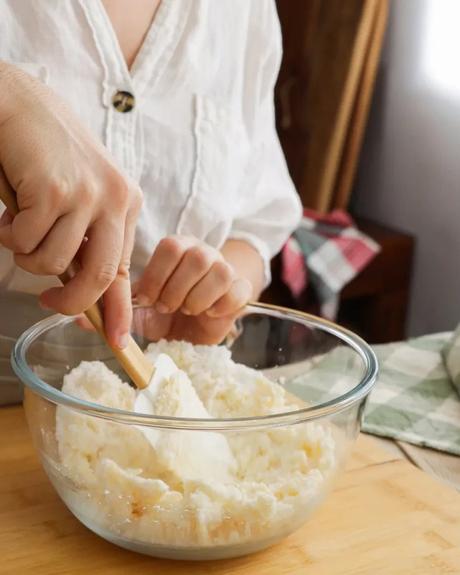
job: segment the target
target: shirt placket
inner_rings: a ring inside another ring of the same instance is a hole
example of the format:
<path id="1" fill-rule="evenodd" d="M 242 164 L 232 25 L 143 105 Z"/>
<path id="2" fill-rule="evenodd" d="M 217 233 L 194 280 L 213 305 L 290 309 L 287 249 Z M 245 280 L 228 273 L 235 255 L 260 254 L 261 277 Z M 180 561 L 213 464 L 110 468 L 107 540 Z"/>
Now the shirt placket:
<path id="1" fill-rule="evenodd" d="M 138 112 L 137 107 L 137 96 L 133 81 L 124 61 L 120 55 L 120 49 L 113 30 L 110 25 L 101 3 L 94 0 L 79 0 L 89 24 L 100 60 L 103 72 L 102 90 L 101 92 L 102 104 L 106 110 L 106 119 L 104 133 L 104 143 L 121 168 L 132 178 L 137 180 L 139 176 L 136 161 L 136 129 Z"/>
<path id="2" fill-rule="evenodd" d="M 130 72 L 127 67 L 111 23 L 100 0 L 79 0 L 91 28 L 94 40 L 104 72 L 102 91 L 102 102 L 107 111 L 107 117 L 105 131 L 105 144 L 126 172 L 137 181 L 141 178 L 144 149 L 144 135 L 142 131 L 142 123 L 138 121 L 140 104 L 147 89 L 151 93 L 167 65 L 182 34 L 193 0 L 162 0 L 157 14 Z"/>
<path id="3" fill-rule="evenodd" d="M 102 102 L 107 111 L 106 117 L 105 140 L 108 148 L 119 158 L 126 170 L 141 186 L 144 195 L 148 195 L 162 193 L 162 188 L 152 185 L 152 180 L 143 178 L 143 167 L 151 168 L 148 163 L 144 164 L 144 156 L 151 161 L 147 155 L 149 151 L 149 138 L 152 134 L 145 130 L 144 114 L 149 115 L 155 106 L 155 99 L 157 91 L 161 92 L 161 79 L 174 55 L 178 44 L 183 35 L 184 30 L 194 3 L 202 0 L 162 0 L 152 23 L 132 66 L 130 72 L 127 67 L 112 25 L 100 0 L 78 0 L 85 5 L 86 17 L 91 27 L 95 45 L 103 69 Z M 150 224 L 162 215 L 149 213 L 148 203 L 146 200 L 139 215 L 136 236 L 136 247 L 133 252 L 132 271 L 144 268 L 149 256 L 148 250 L 153 238 L 159 231 Z M 127 105 L 134 108 L 128 111 L 123 108 Z"/>

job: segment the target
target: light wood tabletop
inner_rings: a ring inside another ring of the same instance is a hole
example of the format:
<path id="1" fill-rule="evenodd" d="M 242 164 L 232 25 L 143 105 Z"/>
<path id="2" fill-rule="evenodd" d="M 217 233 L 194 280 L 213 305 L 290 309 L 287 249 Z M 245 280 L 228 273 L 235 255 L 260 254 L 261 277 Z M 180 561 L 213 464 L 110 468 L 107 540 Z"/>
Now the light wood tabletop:
<path id="1" fill-rule="evenodd" d="M 227 575 L 425 575 L 460 574 L 460 493 L 436 481 L 404 460 L 394 458 L 390 453 L 380 449 L 372 438 L 360 437 L 347 470 L 340 479 L 333 493 L 309 523 L 281 543 L 266 551 L 244 558 L 207 563 L 178 562 L 159 560 L 122 550 L 104 541 L 83 527 L 70 513 L 53 490 L 34 453 L 21 407 L 0 407 L 0 574 L 19 575 L 91 574 L 110 575 L 134 574 L 187 575 L 215 574 Z"/>

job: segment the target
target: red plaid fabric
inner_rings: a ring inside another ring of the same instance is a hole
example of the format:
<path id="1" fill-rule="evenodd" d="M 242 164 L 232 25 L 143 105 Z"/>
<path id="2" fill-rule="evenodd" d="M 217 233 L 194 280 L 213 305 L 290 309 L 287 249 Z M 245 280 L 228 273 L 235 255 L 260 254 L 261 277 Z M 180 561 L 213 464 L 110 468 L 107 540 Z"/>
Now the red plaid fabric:
<path id="1" fill-rule="evenodd" d="M 282 279 L 296 299 L 300 297 L 310 281 L 320 301 L 321 315 L 335 320 L 338 309 L 339 293 L 361 270 L 365 268 L 380 250 L 378 244 L 357 229 L 351 217 L 346 212 L 337 210 L 325 215 L 306 209 L 301 223 L 284 247 L 282 253 Z"/>

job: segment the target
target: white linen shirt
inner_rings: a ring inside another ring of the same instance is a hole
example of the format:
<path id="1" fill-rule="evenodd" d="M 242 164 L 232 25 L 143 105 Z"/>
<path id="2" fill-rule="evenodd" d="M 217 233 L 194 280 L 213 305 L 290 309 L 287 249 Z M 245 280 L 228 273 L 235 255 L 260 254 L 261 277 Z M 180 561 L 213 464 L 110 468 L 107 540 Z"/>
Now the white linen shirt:
<path id="1" fill-rule="evenodd" d="M 128 70 L 110 21 L 100 0 L 0 0 L 0 58 L 38 77 L 69 103 L 78 116 L 107 147 L 122 170 L 138 182 L 144 194 L 144 203 L 138 222 L 132 265 L 134 279 L 140 275 L 160 238 L 173 233 L 192 235 L 219 249 L 228 238 L 245 239 L 258 250 L 266 263 L 267 278 L 269 259 L 279 250 L 300 217 L 300 204 L 290 179 L 275 129 L 273 90 L 281 60 L 281 38 L 274 0 L 163 0 L 132 68 Z M 35 277 L 15 267 L 10 253 L 0 247 L 0 283 L 8 289 L 35 293 L 50 285 L 51 278 Z M 134 96 L 134 109 L 125 113 L 117 111 L 112 99 L 120 90 Z"/>

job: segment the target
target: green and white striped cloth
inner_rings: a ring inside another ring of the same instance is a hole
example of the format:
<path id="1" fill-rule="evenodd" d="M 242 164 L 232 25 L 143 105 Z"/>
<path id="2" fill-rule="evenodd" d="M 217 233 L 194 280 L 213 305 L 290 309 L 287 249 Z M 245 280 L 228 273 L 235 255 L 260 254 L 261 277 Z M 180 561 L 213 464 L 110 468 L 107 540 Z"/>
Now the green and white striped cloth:
<path id="1" fill-rule="evenodd" d="M 460 326 L 455 333 L 442 333 L 418 338 L 399 343 L 374 346 L 380 365 L 379 380 L 368 400 L 363 419 L 363 431 L 373 434 L 405 441 L 415 445 L 424 446 L 455 454 L 460 456 Z M 327 399 L 324 390 L 328 388 L 328 395 L 332 396 L 349 389 L 351 379 L 356 379 L 357 362 L 348 349 L 341 347 L 311 361 L 311 367 L 287 383 L 297 393 L 303 387 L 310 401 Z"/>
<path id="2" fill-rule="evenodd" d="M 460 380 L 460 335 L 457 331 L 453 338 L 451 333 L 421 337 L 401 343 L 377 346 L 374 348 L 380 362 L 381 370 L 378 383 L 369 398 L 364 415 L 363 428 L 366 432 L 402 440 L 416 445 L 429 447 L 454 454 L 460 455 L 460 396 L 453 382 Z"/>

